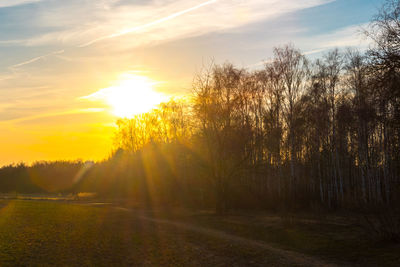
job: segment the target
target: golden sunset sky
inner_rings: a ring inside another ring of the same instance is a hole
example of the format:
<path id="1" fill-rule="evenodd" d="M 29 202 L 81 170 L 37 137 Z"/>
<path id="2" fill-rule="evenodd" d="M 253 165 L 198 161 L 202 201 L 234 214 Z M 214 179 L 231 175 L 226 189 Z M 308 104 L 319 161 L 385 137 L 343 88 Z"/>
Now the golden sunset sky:
<path id="1" fill-rule="evenodd" d="M 0 166 L 12 163 L 62 159 L 100 160 L 109 155 L 112 149 L 112 137 L 118 117 L 143 112 L 172 97 L 177 97 L 189 93 L 193 75 L 210 62 L 222 63 L 228 60 L 241 67 L 260 68 L 265 60 L 271 57 L 273 47 L 291 42 L 311 57 L 334 47 L 351 47 L 366 48 L 365 41 L 358 33 L 360 26 L 365 26 L 382 1 L 376 0 L 216 0 L 209 1 L 193 0 L 67 0 L 0 0 Z"/>

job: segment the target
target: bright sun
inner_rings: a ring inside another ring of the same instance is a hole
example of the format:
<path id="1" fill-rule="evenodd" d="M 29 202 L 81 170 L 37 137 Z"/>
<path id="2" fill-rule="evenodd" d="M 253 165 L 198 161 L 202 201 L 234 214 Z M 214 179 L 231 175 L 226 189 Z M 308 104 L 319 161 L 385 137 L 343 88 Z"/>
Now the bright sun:
<path id="1" fill-rule="evenodd" d="M 167 97 L 163 94 L 156 92 L 153 88 L 156 83 L 145 76 L 141 76 L 133 74 L 124 74 L 114 86 L 102 89 L 88 96 L 84 97 L 85 99 L 94 100 L 101 100 L 107 103 L 111 108 L 114 115 L 123 118 L 125 117 L 130 118 L 135 115 L 147 112 L 154 108 L 159 104 L 167 100 Z"/>

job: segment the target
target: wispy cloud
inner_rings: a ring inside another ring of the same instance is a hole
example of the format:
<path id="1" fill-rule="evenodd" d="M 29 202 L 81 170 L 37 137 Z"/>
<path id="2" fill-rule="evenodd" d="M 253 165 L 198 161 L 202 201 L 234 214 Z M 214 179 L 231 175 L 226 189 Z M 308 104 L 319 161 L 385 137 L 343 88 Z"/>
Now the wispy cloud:
<path id="1" fill-rule="evenodd" d="M 0 8 L 7 7 L 16 6 L 30 3 L 39 2 L 43 0 L 4 0 L 0 1 Z"/>
<path id="2" fill-rule="evenodd" d="M 330 49 L 337 48 L 345 48 L 350 47 L 357 48 L 361 50 L 367 49 L 371 43 L 362 33 L 360 29 L 368 27 L 368 24 L 362 24 L 360 25 L 354 25 L 347 27 L 342 28 L 332 32 L 319 35 L 311 36 L 304 38 L 300 38 L 297 43 L 302 47 L 306 54 L 310 55 L 317 54 Z"/>
<path id="3" fill-rule="evenodd" d="M 136 32 L 140 31 L 153 26 L 167 21 L 176 18 L 185 14 L 196 10 L 200 8 L 217 2 L 217 0 L 211 0 L 186 9 L 172 14 L 170 15 L 142 25 L 122 30 L 116 33 L 107 36 L 101 37 L 98 38 L 84 44 L 80 45 L 80 47 L 84 47 L 88 46 L 105 39 L 109 39 Z"/>
<path id="4" fill-rule="evenodd" d="M 88 33 L 98 31 L 110 32 L 103 35 L 99 38 L 95 38 L 85 43 L 86 45 L 95 43 L 100 40 L 104 41 L 109 40 L 108 46 L 115 48 L 125 49 L 158 44 L 181 39 L 204 35 L 214 32 L 222 32 L 231 30 L 262 21 L 270 20 L 289 13 L 334 1 L 335 0 L 303 0 L 305 1 L 289 0 L 280 1 L 276 0 L 236 0 L 232 1 L 222 0 L 205 2 L 199 5 L 197 1 L 184 0 L 186 1 L 176 1 L 172 4 L 163 6 L 154 6 L 148 9 L 141 10 L 143 13 L 139 15 L 137 10 L 125 10 L 120 13 L 121 17 L 115 17 L 116 13 L 106 18 L 107 26 L 103 25 L 87 31 Z M 137 17 L 148 22 L 151 17 L 153 22 L 143 24 L 138 21 L 140 20 L 130 19 Z M 188 8 L 189 4 L 197 4 Z M 123 38 L 114 41 L 117 37 Z M 116 33 L 114 29 L 120 29 Z M 209 5 L 209 7 L 203 7 Z"/>
<path id="5" fill-rule="evenodd" d="M 21 45 L 25 45 L 26 43 L 26 41 L 24 40 L 0 40 L 0 46 L 6 46 Z"/>
<path id="6" fill-rule="evenodd" d="M 321 34 L 304 36 L 302 35 L 291 35 L 289 40 L 295 44 L 296 48 L 300 49 L 304 55 L 313 58 L 322 54 L 323 53 L 336 48 L 343 50 L 347 48 L 356 48 L 360 50 L 366 50 L 372 43 L 363 35 L 361 30 L 368 27 L 368 24 L 361 24 L 359 25 L 354 25 L 338 29 L 334 31 Z M 275 36 L 275 40 L 268 40 L 257 45 L 257 48 L 264 47 L 273 47 L 288 43 L 287 36 L 283 34 L 282 36 Z M 244 68 L 255 69 L 263 67 L 267 63 L 271 61 L 271 57 L 269 59 L 255 62 L 257 63 L 249 64 Z"/>
<path id="7" fill-rule="evenodd" d="M 302 1 L 294 0 L 286 0 L 282 1 L 274 0 L 210 0 L 202 3 L 197 0 L 180 0 L 169 2 L 154 1 L 145 5 L 113 5 L 114 0 L 105 0 L 94 3 L 72 0 L 67 3 L 54 1 L 45 12 L 39 13 L 32 18 L 39 27 L 60 27 L 61 21 L 64 29 L 40 34 L 24 40 L 1 40 L 0 44 L 7 45 L 40 46 L 57 46 L 65 49 L 77 46 L 82 48 L 96 44 L 101 41 L 108 41 L 104 44 L 110 47 L 109 51 L 122 50 L 143 46 L 158 44 L 180 39 L 203 35 L 208 33 L 229 30 L 260 21 L 273 19 L 284 14 L 334 1 L 335 0 L 306 0 Z M 47 57 L 61 54 L 65 50 L 61 50 L 36 57 L 14 65 L 10 68 L 18 68 L 38 61 Z M 112 41 L 118 37 L 124 39 Z"/>
<path id="8" fill-rule="evenodd" d="M 125 36 L 129 34 L 135 34 L 131 40 L 123 40 L 130 46 L 136 47 L 154 42 L 166 41 L 236 28 L 248 24 L 277 17 L 283 14 L 328 3 L 335 0 L 247 0 L 211 0 L 202 2 L 198 0 L 154 1 L 145 4 L 127 5 L 117 5 L 105 4 L 116 1 L 110 0 L 87 2 L 72 0 L 67 3 L 63 1 L 57 2 L 44 11 L 36 14 L 32 19 L 38 26 L 58 28 L 59 30 L 41 33 L 24 40 L 2 40 L 3 44 L 11 43 L 27 46 L 60 45 L 86 46 L 91 45 L 100 41 Z"/>
<path id="9" fill-rule="evenodd" d="M 57 55 L 64 53 L 64 50 L 58 50 L 44 55 L 33 58 L 17 64 L 12 65 L 10 68 L 12 69 L 16 69 L 25 65 L 27 65 L 35 62 L 50 56 Z"/>
<path id="10" fill-rule="evenodd" d="M 3 74 L 1 75 L 0 76 L 0 81 L 4 81 L 10 79 L 11 79 L 15 76 L 11 74 Z"/>

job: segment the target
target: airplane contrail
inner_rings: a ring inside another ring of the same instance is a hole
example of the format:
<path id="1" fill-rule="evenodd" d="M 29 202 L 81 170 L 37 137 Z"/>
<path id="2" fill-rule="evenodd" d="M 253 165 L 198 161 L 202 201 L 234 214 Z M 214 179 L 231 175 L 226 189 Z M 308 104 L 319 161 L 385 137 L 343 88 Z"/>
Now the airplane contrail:
<path id="1" fill-rule="evenodd" d="M 64 50 L 58 50 L 60 51 L 55 51 L 51 53 L 45 55 L 39 56 L 23 62 L 13 65 L 10 67 L 9 68 L 13 69 L 26 65 L 33 63 L 37 61 L 45 58 L 49 56 L 61 54 L 65 52 Z"/>
<path id="2" fill-rule="evenodd" d="M 217 2 L 217 0 L 210 0 L 187 9 L 177 12 L 165 17 L 143 25 L 138 26 L 123 30 L 119 32 L 106 36 L 95 39 L 91 41 L 78 46 L 79 47 L 86 47 L 103 40 L 118 37 L 127 34 L 142 30 L 147 28 L 175 18 L 195 10 L 210 4 Z M 13 65 L 9 68 L 13 69 L 21 67 L 35 62 L 49 56 L 60 54 L 66 52 L 63 50 L 59 50 L 61 51 L 56 51 L 45 55 L 39 56 L 23 62 Z"/>
<path id="3" fill-rule="evenodd" d="M 163 18 L 154 21 L 143 25 L 138 26 L 123 30 L 119 32 L 106 36 L 95 39 L 89 42 L 83 44 L 78 47 L 86 47 L 103 40 L 117 37 L 135 32 L 142 30 L 147 28 L 161 23 L 175 18 L 205 6 L 214 3 L 218 1 L 216 0 L 211 0 L 195 6 L 175 13 Z"/>

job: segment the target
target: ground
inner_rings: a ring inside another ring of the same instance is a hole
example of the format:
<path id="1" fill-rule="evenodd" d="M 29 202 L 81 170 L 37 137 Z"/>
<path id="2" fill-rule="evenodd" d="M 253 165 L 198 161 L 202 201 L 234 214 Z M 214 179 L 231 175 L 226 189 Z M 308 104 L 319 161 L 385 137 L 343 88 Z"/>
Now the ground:
<path id="1" fill-rule="evenodd" d="M 383 244 L 368 238 L 356 224 L 338 219 L 318 219 L 288 216 L 283 217 L 269 214 L 244 214 L 216 215 L 211 212 L 167 211 L 145 211 L 116 205 L 101 203 L 75 203 L 64 201 L 45 201 L 9 200 L 0 202 L 0 266 L 20 265 L 25 266 L 44 266 L 48 265 L 67 266 L 198 266 L 292 266 L 379 265 L 398 266 L 400 262 L 400 247 L 395 244 Z"/>

